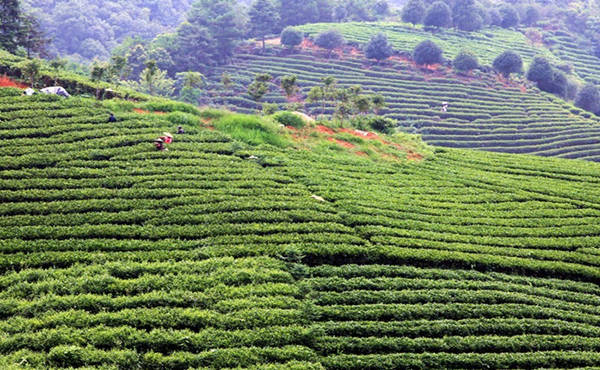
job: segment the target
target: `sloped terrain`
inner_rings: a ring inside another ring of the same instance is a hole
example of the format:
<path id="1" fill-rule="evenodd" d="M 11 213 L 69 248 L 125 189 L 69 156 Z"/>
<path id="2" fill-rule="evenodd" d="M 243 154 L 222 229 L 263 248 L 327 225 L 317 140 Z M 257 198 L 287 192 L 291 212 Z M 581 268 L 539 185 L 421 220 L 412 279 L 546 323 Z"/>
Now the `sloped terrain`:
<path id="1" fill-rule="evenodd" d="M 450 70 L 424 72 L 405 60 L 391 60 L 384 66 L 373 66 L 360 54 L 349 54 L 327 61 L 320 52 L 307 49 L 297 54 L 264 56 L 249 54 L 239 55 L 233 66 L 228 66 L 221 69 L 231 72 L 235 81 L 246 86 L 255 74 L 267 70 L 277 79 L 284 75 L 297 74 L 305 97 L 312 86 L 320 84 L 320 78 L 330 75 L 334 76 L 342 87 L 361 85 L 366 93 L 381 92 L 386 98 L 389 107 L 381 111 L 383 115 L 397 120 L 402 130 L 423 135 L 425 142 L 446 147 L 468 148 L 507 153 L 522 153 L 600 161 L 600 126 L 596 117 L 536 88 L 527 88 L 515 84 L 509 85 L 489 75 L 467 78 L 452 74 Z M 217 97 L 216 101 L 236 106 L 240 111 L 251 112 L 257 106 L 248 96 L 223 98 Z M 278 86 L 274 84 L 264 100 L 285 106 L 285 99 Z M 316 116 L 321 112 L 318 104 L 306 105 Z M 441 102 L 449 102 L 448 112 L 441 112 Z M 325 113 L 332 114 L 334 109 L 330 107 Z"/>
<path id="2" fill-rule="evenodd" d="M 106 124 L 108 108 L 91 100 L 35 97 L 0 97 L 0 281 L 0 366 L 9 369 L 270 369 L 516 369 L 600 367 L 599 273 L 600 211 L 598 163 L 438 148 L 435 156 L 420 162 L 393 163 L 377 162 L 333 148 L 327 152 L 247 146 L 213 130 L 186 124 L 166 153 L 154 150 L 151 140 L 164 131 L 174 131 L 178 112 L 163 115 L 119 113 L 117 124 Z"/>

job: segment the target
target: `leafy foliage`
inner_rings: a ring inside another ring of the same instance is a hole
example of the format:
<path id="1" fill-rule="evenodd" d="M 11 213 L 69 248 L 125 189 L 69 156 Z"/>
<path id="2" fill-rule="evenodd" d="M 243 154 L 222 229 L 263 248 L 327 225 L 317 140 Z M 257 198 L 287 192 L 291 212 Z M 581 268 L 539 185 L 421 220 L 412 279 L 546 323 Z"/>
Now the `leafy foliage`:
<path id="1" fill-rule="evenodd" d="M 424 19 L 423 24 L 426 26 L 441 28 L 446 28 L 452 26 L 452 13 L 450 7 L 445 3 L 441 1 L 436 1 L 428 8 Z"/>
<path id="2" fill-rule="evenodd" d="M 479 67 L 479 61 L 477 56 L 471 51 L 467 49 L 462 49 L 456 56 L 453 60 L 453 69 L 460 71 L 469 72 Z"/>
<path id="3" fill-rule="evenodd" d="M 281 34 L 281 44 L 289 48 L 293 48 L 301 44 L 304 38 L 303 32 L 293 27 L 286 27 Z"/>
<path id="4" fill-rule="evenodd" d="M 427 9 L 426 9 L 424 4 L 422 0 L 409 0 L 402 9 L 401 18 L 403 22 L 410 23 L 414 25 L 422 23 L 422 22 L 425 17 Z"/>
<path id="5" fill-rule="evenodd" d="M 365 57 L 369 59 L 375 59 L 379 62 L 388 58 L 394 53 L 392 46 L 389 43 L 388 38 L 385 34 L 379 33 L 379 34 L 372 36 L 369 42 L 365 48 Z"/>
<path id="6" fill-rule="evenodd" d="M 511 73 L 519 73 L 522 71 L 523 63 L 520 55 L 513 51 L 508 50 L 504 52 L 494 59 L 493 66 L 496 70 L 502 74 L 507 80 Z"/>
<path id="7" fill-rule="evenodd" d="M 334 49 L 342 47 L 345 43 L 345 39 L 339 31 L 335 29 L 330 29 L 332 30 L 325 31 L 317 35 L 314 41 L 315 45 L 322 48 L 326 49 L 328 52 L 328 57 L 330 57 Z"/>
<path id="8" fill-rule="evenodd" d="M 425 40 L 417 45 L 413 51 L 413 58 L 417 64 L 426 66 L 433 64 L 440 63 L 444 60 L 442 56 L 443 52 L 435 43 L 429 40 Z"/>

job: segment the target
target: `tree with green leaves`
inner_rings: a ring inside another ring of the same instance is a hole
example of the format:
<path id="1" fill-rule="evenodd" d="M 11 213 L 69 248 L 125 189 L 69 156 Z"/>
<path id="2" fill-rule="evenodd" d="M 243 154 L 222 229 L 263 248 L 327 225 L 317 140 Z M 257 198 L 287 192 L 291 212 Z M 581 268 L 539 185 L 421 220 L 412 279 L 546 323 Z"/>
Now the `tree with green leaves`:
<path id="1" fill-rule="evenodd" d="M 282 31 L 281 36 L 281 44 L 291 49 L 299 45 L 303 42 L 304 38 L 304 33 L 296 28 L 289 26 Z"/>
<path id="2" fill-rule="evenodd" d="M 202 93 L 202 89 L 205 85 L 205 77 L 199 72 L 188 71 L 186 72 L 177 73 L 176 77 L 180 85 L 182 86 L 179 92 L 178 97 L 179 100 L 192 104 L 198 104 L 200 98 Z"/>
<path id="3" fill-rule="evenodd" d="M 518 12 L 515 7 L 507 4 L 501 7 L 499 11 L 501 16 L 501 24 L 500 24 L 502 28 L 508 28 L 517 26 L 520 22 L 520 17 Z"/>
<path id="4" fill-rule="evenodd" d="M 314 42 L 316 46 L 320 47 L 328 51 L 328 58 L 329 60 L 334 49 L 342 47 L 346 43 L 345 39 L 341 33 L 338 30 L 333 29 L 324 31 L 317 35 Z"/>
<path id="5" fill-rule="evenodd" d="M 42 56 L 47 57 L 47 46 L 50 44 L 51 40 L 45 36 L 44 32 L 42 32 L 41 27 L 37 19 L 30 15 L 21 15 L 21 30 L 19 36 L 19 44 L 25 51 L 27 57 L 29 58 L 33 55 Z"/>
<path id="6" fill-rule="evenodd" d="M 456 71 L 469 73 L 471 71 L 479 67 L 479 61 L 477 55 L 468 49 L 461 49 L 457 54 L 453 60 L 453 67 Z"/>
<path id="7" fill-rule="evenodd" d="M 426 13 L 423 23 L 424 25 L 429 27 L 444 28 L 450 27 L 452 24 L 452 13 L 450 7 L 445 3 L 441 1 L 436 1 L 429 7 Z"/>
<path id="8" fill-rule="evenodd" d="M 249 11 L 250 23 L 250 30 L 252 35 L 260 37 L 262 44 L 263 51 L 266 47 L 265 39 L 266 35 L 275 32 L 280 21 L 280 18 L 275 5 L 272 0 L 255 0 L 252 4 Z"/>
<path id="9" fill-rule="evenodd" d="M 493 68 L 502 74 L 508 82 L 511 73 L 521 73 L 523 65 L 522 59 L 518 53 L 509 50 L 502 53 L 495 58 L 493 62 Z"/>
<path id="10" fill-rule="evenodd" d="M 320 21 L 328 21 L 324 19 L 327 15 L 327 13 L 332 13 L 332 6 L 330 2 L 315 0 L 278 0 L 278 8 L 281 19 L 281 27 L 293 26 L 311 23 L 316 23 Z"/>
<path id="11" fill-rule="evenodd" d="M 125 79 L 131 73 L 131 69 L 127 63 L 127 58 L 123 56 L 119 55 L 113 55 L 110 60 L 109 75 L 110 76 L 109 81 L 119 84 L 121 80 Z"/>
<path id="12" fill-rule="evenodd" d="M 587 83 L 580 89 L 574 102 L 577 107 L 581 108 L 590 112 L 598 112 L 600 109 L 600 94 L 598 88 L 592 83 Z"/>
<path id="13" fill-rule="evenodd" d="M 298 93 L 299 89 L 298 85 L 297 84 L 297 76 L 295 75 L 287 75 L 282 77 L 281 82 L 281 86 L 285 94 L 287 100 L 289 101 Z"/>
<path id="14" fill-rule="evenodd" d="M 177 30 L 174 42 L 170 49 L 170 53 L 174 60 L 177 71 L 185 71 L 189 70 L 204 71 L 210 66 L 216 64 L 217 56 L 216 41 L 212 36 L 208 28 L 198 24 L 193 24 L 189 22 L 183 22 Z"/>
<path id="15" fill-rule="evenodd" d="M 541 19 L 541 15 L 539 10 L 537 6 L 533 5 L 528 5 L 525 10 L 525 16 L 522 22 L 526 25 L 532 27 L 530 26 L 535 26 L 536 23 Z"/>
<path id="16" fill-rule="evenodd" d="M 29 80 L 30 87 L 33 88 L 35 84 L 36 79 L 40 72 L 42 67 L 42 60 L 35 58 L 31 59 L 25 61 L 20 64 L 21 69 L 26 76 Z"/>
<path id="17" fill-rule="evenodd" d="M 108 75 L 109 69 L 109 64 L 105 62 L 99 61 L 95 59 L 90 69 L 90 79 L 94 82 L 96 82 L 96 98 L 100 100 L 100 87 L 98 83 L 105 80 Z"/>
<path id="18" fill-rule="evenodd" d="M 534 57 L 528 69 L 526 74 L 526 78 L 530 81 L 535 82 L 539 85 L 540 84 L 550 83 L 554 78 L 554 71 L 552 66 L 548 60 L 542 56 L 538 56 L 540 55 Z"/>
<path id="19" fill-rule="evenodd" d="M 443 62 L 443 52 L 440 47 L 433 42 L 429 40 L 425 40 L 420 43 L 414 48 L 413 53 L 413 58 L 416 64 L 421 65 L 429 66 L 429 65 Z"/>
<path id="20" fill-rule="evenodd" d="M 422 23 L 422 22 L 425 17 L 427 10 L 422 0 L 409 0 L 402 8 L 401 18 L 403 22 L 410 23 L 414 25 Z"/>
<path id="21" fill-rule="evenodd" d="M 199 0 L 193 4 L 192 8 L 188 14 L 188 22 L 198 29 L 204 28 L 214 42 L 216 56 L 221 63 L 225 63 L 231 55 L 245 33 L 244 26 L 243 12 L 240 10 L 240 6 L 236 0 Z"/>
<path id="22" fill-rule="evenodd" d="M 476 5 L 475 0 L 461 0 L 455 2 L 452 11 L 452 15 L 454 24 L 458 29 L 466 31 L 476 31 L 482 29 L 484 24 L 483 19 L 480 14 Z"/>
<path id="23" fill-rule="evenodd" d="M 368 43 L 365 48 L 365 54 L 366 58 L 371 59 L 376 59 L 379 65 L 381 61 L 390 57 L 394 52 L 392 47 L 389 43 L 387 35 L 380 33 L 376 35 L 373 35 Z"/>
<path id="24" fill-rule="evenodd" d="M 316 103 L 317 105 L 321 105 L 321 113 L 317 117 L 317 121 L 324 114 L 325 106 L 325 95 L 323 87 L 319 86 L 313 86 L 310 90 L 307 95 L 307 102 L 312 103 Z"/>
<path id="25" fill-rule="evenodd" d="M 155 94 L 155 78 L 159 71 L 157 64 L 155 60 L 150 60 L 145 63 L 146 68 L 142 71 L 141 75 L 141 79 L 146 85 L 150 94 L 153 95 Z"/>
<path id="26" fill-rule="evenodd" d="M 255 75 L 254 81 L 247 87 L 247 92 L 250 96 L 257 104 L 257 108 L 260 112 L 261 108 L 260 100 L 268 93 L 269 89 L 268 83 L 272 80 L 272 76 L 267 73 L 260 73 Z"/>
<path id="27" fill-rule="evenodd" d="M 4 49 L 13 54 L 17 51 L 23 30 L 21 22 L 22 17 L 19 0 L 2 0 L 0 3 L 0 48 Z"/>

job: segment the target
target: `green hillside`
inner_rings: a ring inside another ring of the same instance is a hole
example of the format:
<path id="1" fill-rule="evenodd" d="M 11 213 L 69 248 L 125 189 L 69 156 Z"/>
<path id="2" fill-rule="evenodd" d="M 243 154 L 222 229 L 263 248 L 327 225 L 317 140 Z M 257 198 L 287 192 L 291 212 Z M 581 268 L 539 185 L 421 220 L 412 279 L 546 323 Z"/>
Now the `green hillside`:
<path id="1" fill-rule="evenodd" d="M 361 53 L 348 53 L 328 61 L 322 51 L 306 48 L 296 53 L 291 53 L 275 48 L 275 52 L 268 55 L 258 55 L 248 52 L 239 54 L 232 65 L 223 67 L 215 73 L 214 84 L 224 70 L 230 72 L 235 82 L 246 87 L 255 74 L 268 70 L 278 81 L 283 75 L 296 74 L 305 97 L 312 86 L 320 84 L 320 78 L 330 75 L 334 76 L 342 87 L 359 84 L 367 93 L 380 92 L 386 97 L 389 106 L 381 113 L 397 121 L 402 130 L 423 135 L 424 140 L 432 144 L 447 147 L 471 148 L 497 152 L 522 153 L 597 161 L 600 159 L 600 129 L 598 118 L 550 94 L 542 93 L 536 88 L 514 83 L 509 85 L 490 74 L 479 73 L 475 76 L 466 77 L 454 74 L 449 68 L 441 67 L 434 71 L 425 72 L 408 61 L 398 58 L 388 61 L 380 67 L 365 59 Z M 244 112 L 253 112 L 257 105 L 248 95 L 233 97 L 214 96 L 213 100 Z M 274 84 L 264 101 L 276 103 L 283 109 L 286 103 L 280 87 Z M 447 112 L 440 112 L 441 102 L 449 102 L 450 106 Z M 319 114 L 320 108 L 307 104 L 307 109 Z M 398 36 L 412 37 L 410 31 L 405 34 L 399 31 Z M 499 35 L 516 34 L 499 30 Z M 363 32 L 363 36 L 368 38 L 370 34 Z M 333 107 L 327 111 L 333 114 Z"/>
<path id="2" fill-rule="evenodd" d="M 133 111 L 134 103 L 103 103 L 81 98 L 3 96 L 0 100 L 0 316 L 0 364 L 3 369 L 103 370 L 148 369 L 298 369 L 564 369 L 600 367 L 600 259 L 600 206 L 599 165 L 591 162 L 436 148 L 436 154 L 422 161 L 376 161 L 349 153 L 336 144 L 316 150 L 247 145 L 201 124 L 208 116 L 176 111 L 184 106 L 161 105 L 176 112 L 144 115 Z M 167 152 L 155 151 L 151 140 L 183 123 L 186 134 L 176 135 Z M 117 110 L 118 123 L 107 124 L 108 110 Z M 159 108 L 151 102 L 137 106 L 151 111 Z"/>

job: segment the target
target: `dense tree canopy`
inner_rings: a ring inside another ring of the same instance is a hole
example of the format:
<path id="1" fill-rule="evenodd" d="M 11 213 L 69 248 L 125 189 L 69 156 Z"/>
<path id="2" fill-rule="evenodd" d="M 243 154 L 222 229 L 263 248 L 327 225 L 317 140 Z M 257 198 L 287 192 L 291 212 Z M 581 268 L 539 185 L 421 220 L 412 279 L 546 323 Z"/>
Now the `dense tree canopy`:
<path id="1" fill-rule="evenodd" d="M 465 72 L 469 72 L 479 67 L 479 61 L 477 55 L 471 51 L 467 49 L 461 49 L 458 53 L 453 60 L 453 68 L 458 71 Z"/>
<path id="2" fill-rule="evenodd" d="M 417 45 L 414 49 L 413 53 L 413 57 L 415 61 L 418 65 L 425 65 L 425 66 L 437 63 L 441 63 L 443 60 L 442 56 L 443 52 L 440 47 L 433 42 L 429 40 L 425 40 Z"/>
<path id="3" fill-rule="evenodd" d="M 365 48 L 365 54 L 366 58 L 371 59 L 375 59 L 379 62 L 388 58 L 394 53 L 392 46 L 388 43 L 388 38 L 385 34 L 379 33 L 379 34 L 372 36 L 369 42 Z"/>
<path id="4" fill-rule="evenodd" d="M 457 28 L 466 31 L 477 31 L 483 27 L 483 20 L 480 14 L 476 5 L 475 0 L 461 0 L 455 2 L 454 6 L 452 9 L 452 13 L 454 24 Z"/>
<path id="5" fill-rule="evenodd" d="M 280 17 L 278 13 L 275 5 L 272 0 L 255 0 L 249 11 L 250 22 L 249 26 L 252 36 L 257 36 L 261 38 L 263 50 L 265 48 L 265 36 L 276 31 L 279 26 Z"/>
<path id="6" fill-rule="evenodd" d="M 54 0 L 50 1 L 34 0 L 22 0 L 23 9 L 40 20 L 41 27 L 49 37 L 53 39 L 51 47 L 52 52 L 70 56 L 74 60 L 88 61 L 96 57 L 107 59 L 113 48 L 128 37 L 139 37 L 149 40 L 161 33 L 175 29 L 184 19 L 185 15 L 194 0 Z"/>
<path id="7" fill-rule="evenodd" d="M 582 87 L 577 96 L 575 100 L 575 104 L 576 106 L 591 112 L 597 112 L 600 108 L 600 94 L 597 87 L 593 84 L 589 83 Z"/>
<path id="8" fill-rule="evenodd" d="M 420 24 L 425 17 L 426 13 L 426 8 L 422 0 L 409 0 L 402 9 L 401 17 L 403 22 L 415 24 Z"/>
<path id="9" fill-rule="evenodd" d="M 330 57 L 333 50 L 337 48 L 341 47 L 345 44 L 345 40 L 342 34 L 337 30 L 333 29 L 331 30 L 325 31 L 317 35 L 315 39 L 315 45 L 324 49 L 328 50 L 328 57 Z"/>
<path id="10" fill-rule="evenodd" d="M 451 27 L 452 23 L 452 15 L 450 7 L 445 3 L 441 1 L 436 1 L 428 8 L 423 24 L 426 26 L 441 28 Z"/>
<path id="11" fill-rule="evenodd" d="M 304 36 L 303 32 L 295 28 L 290 26 L 285 28 L 282 32 L 281 37 L 281 44 L 290 48 L 292 48 L 299 45 L 303 42 Z"/>
<path id="12" fill-rule="evenodd" d="M 12 53 L 17 53 L 20 48 L 25 51 L 26 56 L 30 56 L 33 54 L 40 55 L 44 54 L 49 40 L 45 38 L 43 33 L 36 18 L 22 12 L 19 0 L 3 0 L 0 3 L 0 49 L 4 49 Z"/>
<path id="13" fill-rule="evenodd" d="M 522 59 L 518 53 L 511 51 L 505 51 L 494 59 L 493 63 L 493 67 L 499 72 L 507 79 L 509 78 L 511 73 L 518 73 L 522 71 L 523 64 Z"/>

